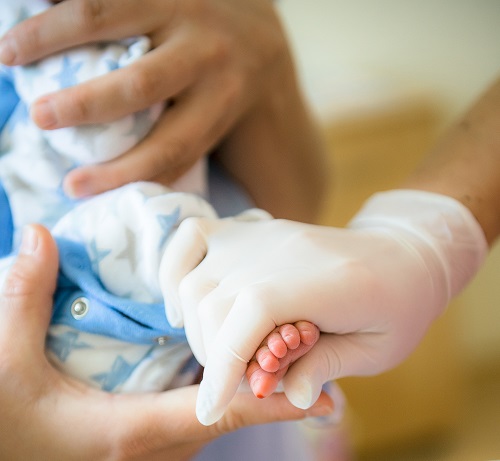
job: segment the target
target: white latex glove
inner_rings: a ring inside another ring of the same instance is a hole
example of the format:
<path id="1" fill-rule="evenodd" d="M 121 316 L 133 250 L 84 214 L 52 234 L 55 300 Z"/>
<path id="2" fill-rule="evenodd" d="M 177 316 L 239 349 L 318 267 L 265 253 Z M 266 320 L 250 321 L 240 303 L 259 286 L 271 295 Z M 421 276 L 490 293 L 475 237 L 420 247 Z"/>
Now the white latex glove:
<path id="1" fill-rule="evenodd" d="M 405 359 L 418 344 L 433 321 L 442 313 L 449 301 L 474 275 L 485 258 L 487 246 L 482 230 L 468 209 L 449 197 L 419 191 L 402 190 L 377 194 L 370 199 L 346 229 L 315 226 L 280 220 L 245 222 L 226 220 L 189 219 L 182 224 L 164 256 L 160 274 L 168 319 L 172 324 L 185 327 L 188 340 L 197 358 L 205 367 L 197 404 L 197 416 L 203 424 L 212 424 L 220 418 L 244 376 L 247 364 L 266 335 L 277 325 L 303 320 L 315 323 L 322 332 L 320 339 L 310 352 L 293 364 L 283 380 L 284 391 L 291 402 L 299 408 L 308 408 L 317 398 L 324 382 L 346 376 L 376 374 L 393 367 Z"/>

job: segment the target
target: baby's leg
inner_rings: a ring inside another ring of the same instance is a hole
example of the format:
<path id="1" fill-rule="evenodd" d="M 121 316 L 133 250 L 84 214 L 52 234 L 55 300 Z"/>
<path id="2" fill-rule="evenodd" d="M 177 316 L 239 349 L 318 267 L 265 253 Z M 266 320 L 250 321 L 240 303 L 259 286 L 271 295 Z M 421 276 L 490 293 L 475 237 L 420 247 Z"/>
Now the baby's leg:
<path id="1" fill-rule="evenodd" d="M 293 324 L 286 324 L 276 328 L 266 337 L 257 351 L 253 359 L 249 363 L 246 374 L 248 381 L 253 392 L 258 398 L 265 398 L 275 391 L 280 381 L 286 373 L 290 365 L 309 351 L 319 339 L 319 329 L 312 323 L 305 321 L 300 321 Z"/>

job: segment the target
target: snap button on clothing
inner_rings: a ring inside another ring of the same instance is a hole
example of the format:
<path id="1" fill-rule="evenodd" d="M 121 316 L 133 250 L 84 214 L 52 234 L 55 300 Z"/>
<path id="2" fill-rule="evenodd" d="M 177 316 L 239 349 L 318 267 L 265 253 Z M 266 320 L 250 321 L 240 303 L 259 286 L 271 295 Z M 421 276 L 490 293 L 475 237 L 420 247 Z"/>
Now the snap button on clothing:
<path id="1" fill-rule="evenodd" d="M 82 318 L 88 313 L 89 307 L 89 302 L 87 298 L 83 297 L 80 297 L 73 301 L 71 308 L 71 313 L 73 317 L 77 320 L 81 319 Z"/>
<path id="2" fill-rule="evenodd" d="M 158 345 L 162 346 L 166 344 L 168 342 L 169 338 L 168 336 L 161 336 L 154 338 L 154 343 L 155 341 Z"/>

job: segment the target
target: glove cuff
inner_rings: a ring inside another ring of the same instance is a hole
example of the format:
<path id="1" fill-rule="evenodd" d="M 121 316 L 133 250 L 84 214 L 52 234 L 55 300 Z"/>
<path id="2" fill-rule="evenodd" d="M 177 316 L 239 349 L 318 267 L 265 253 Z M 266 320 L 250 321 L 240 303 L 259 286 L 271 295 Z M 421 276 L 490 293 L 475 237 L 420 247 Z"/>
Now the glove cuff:
<path id="1" fill-rule="evenodd" d="M 446 281 L 448 301 L 459 293 L 475 275 L 484 261 L 488 252 L 488 245 L 483 230 L 469 209 L 455 199 L 444 195 L 418 190 L 394 190 L 386 192 L 378 193 L 369 198 L 355 217 L 349 223 L 348 227 L 355 229 L 385 229 L 389 228 L 402 230 L 423 242 L 434 253 Z"/>

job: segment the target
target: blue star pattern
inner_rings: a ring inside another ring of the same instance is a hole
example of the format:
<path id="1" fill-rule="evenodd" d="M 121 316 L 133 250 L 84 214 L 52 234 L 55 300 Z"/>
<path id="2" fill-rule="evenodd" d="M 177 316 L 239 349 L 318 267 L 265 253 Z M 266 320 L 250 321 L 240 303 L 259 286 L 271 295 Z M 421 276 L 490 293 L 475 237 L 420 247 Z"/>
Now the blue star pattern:
<path id="1" fill-rule="evenodd" d="M 119 268 L 111 273 L 112 282 L 108 291 L 122 298 L 133 298 L 143 286 L 147 296 L 151 290 L 150 272 L 154 274 L 158 262 L 156 246 L 164 247 L 181 219 L 195 208 L 190 205 L 188 213 L 183 210 L 184 202 L 181 194 L 173 207 L 171 202 L 153 204 L 154 214 L 142 214 L 142 204 L 152 198 L 159 200 L 165 189 L 160 186 L 147 188 L 132 204 L 128 199 L 122 200 L 119 187 L 116 202 L 98 197 L 97 207 L 84 208 L 92 198 L 81 204 L 67 197 L 62 190 L 62 182 L 67 172 L 83 162 L 93 163 L 111 158 L 107 148 L 116 146 L 117 155 L 127 150 L 132 142 L 141 138 L 150 130 L 161 111 L 158 105 L 106 125 L 76 127 L 77 134 L 65 129 L 42 133 L 29 118 L 29 104 L 37 97 L 56 88 L 67 88 L 106 72 L 115 70 L 147 52 L 143 45 L 135 46 L 141 37 L 134 37 L 127 41 L 109 42 L 70 50 L 12 72 L 9 76 L 20 100 L 15 113 L 9 111 L 9 129 L 2 132 L 2 145 L 9 146 L 0 155 L 0 181 L 5 184 L 17 228 L 25 222 L 40 221 L 52 229 L 56 236 L 68 238 L 85 246 L 93 271 L 104 281 L 110 267 Z M 162 347 L 143 345 L 138 349 L 132 344 L 112 348 L 114 336 L 93 335 L 92 325 L 86 328 L 91 334 L 80 332 L 81 324 L 70 328 L 65 324 L 52 324 L 47 337 L 47 351 L 61 363 L 61 368 L 89 383 L 97 384 L 106 391 L 119 391 L 127 381 L 150 386 L 149 378 L 159 372 L 143 366 L 146 349 L 154 366 L 161 367 L 162 374 L 174 376 L 182 365 L 188 352 L 171 355 L 172 347 L 170 341 Z M 3 28 L 8 20 L 2 11 L 9 9 L 13 12 L 8 18 L 9 25 L 15 20 L 21 21 L 39 12 L 34 10 L 46 2 L 23 1 L 28 8 L 17 7 L 16 2 L 0 1 L 0 23 Z M 145 230 L 153 230 L 154 241 L 146 241 L 143 248 L 138 236 Z M 108 218 L 105 238 L 98 232 L 100 219 L 103 215 Z M 95 150 L 102 145 L 106 147 L 106 158 L 98 158 Z M 169 365 L 165 368 L 162 361 L 154 362 L 165 350 Z M 124 239 L 119 238 L 121 230 L 112 226 L 125 226 Z M 118 294 L 112 291 L 121 287 L 131 293 Z M 122 261 L 114 265 L 115 258 L 128 260 L 131 269 Z M 85 150 L 90 151 L 88 157 L 77 156 Z M 180 374 L 190 375 L 187 367 Z M 5 162 L 6 157 L 15 159 L 10 163 Z M 126 245 L 117 248 L 119 241 Z M 0 105 L 5 102 L 0 95 Z M 93 320 L 89 315 L 87 325 Z M 205 209 L 201 206 L 199 214 Z"/>
<path id="2" fill-rule="evenodd" d="M 114 390 L 118 386 L 126 381 L 140 362 L 142 359 L 138 362 L 132 364 L 127 361 L 120 355 L 119 355 L 114 362 L 109 372 L 91 376 L 91 379 L 98 383 L 102 390 L 110 392 Z"/>
<path id="3" fill-rule="evenodd" d="M 9 29 L 28 18 L 31 16 L 29 10 L 24 6 L 14 5 L 14 2 L 9 2 L 13 4 L 12 5 L 13 10 L 2 12 L 3 13 L 0 19 L 0 35 L 2 35 Z"/>
<path id="4" fill-rule="evenodd" d="M 102 250 L 98 248 L 95 238 L 93 238 L 90 243 L 89 248 L 89 257 L 91 261 L 92 268 L 95 274 L 99 275 L 99 265 L 103 259 L 111 253 L 111 249 L 106 249 Z"/>
<path id="5" fill-rule="evenodd" d="M 172 230 L 179 220 L 180 214 L 180 207 L 178 207 L 169 215 L 158 215 L 157 220 L 162 230 L 163 234 L 162 238 L 159 243 L 158 250 L 162 249 Z"/>
<path id="6" fill-rule="evenodd" d="M 72 62 L 70 58 L 65 55 L 63 59 L 61 71 L 53 77 L 59 84 L 61 88 L 67 88 L 75 85 L 79 82 L 77 78 L 77 74 L 83 64 L 82 62 Z"/>
<path id="7" fill-rule="evenodd" d="M 135 271 L 137 265 L 136 246 L 136 242 L 135 235 L 128 227 L 123 231 L 125 232 L 126 244 L 121 252 L 116 254 L 115 259 L 124 259 L 128 261 L 132 272 Z"/>
<path id="8" fill-rule="evenodd" d="M 49 335 L 47 342 L 47 347 L 58 357 L 61 362 L 65 362 L 73 350 L 91 348 L 91 347 L 88 343 L 78 341 L 79 333 L 75 331 L 69 331 L 61 335 Z"/>
<path id="9" fill-rule="evenodd" d="M 16 25 L 17 24 L 29 18 L 29 14 L 26 8 L 24 6 L 19 9 L 18 16 L 16 21 Z"/>
<path id="10" fill-rule="evenodd" d="M 35 83 L 41 76 L 39 68 L 36 64 L 32 64 L 21 67 L 15 68 L 16 74 L 18 76 L 18 80 L 27 88 L 32 92 L 35 87 Z"/>

